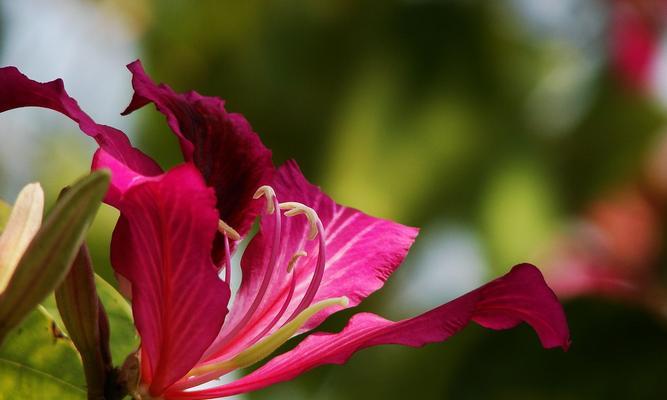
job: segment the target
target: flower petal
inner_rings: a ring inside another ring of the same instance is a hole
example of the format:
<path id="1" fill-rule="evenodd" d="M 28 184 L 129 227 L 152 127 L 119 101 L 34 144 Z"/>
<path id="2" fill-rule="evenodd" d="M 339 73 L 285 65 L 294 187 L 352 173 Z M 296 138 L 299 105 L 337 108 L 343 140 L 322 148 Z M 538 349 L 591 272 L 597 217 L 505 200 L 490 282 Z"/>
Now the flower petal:
<path id="1" fill-rule="evenodd" d="M 260 389 L 269 385 L 289 380 L 317 366 L 325 364 L 343 364 L 357 351 L 367 347 L 384 344 L 397 344 L 414 347 L 445 340 L 462 329 L 471 321 L 491 329 L 508 329 L 524 321 L 534 328 L 542 344 L 545 348 L 560 347 L 567 349 L 569 345 L 569 331 L 563 310 L 555 296 L 546 284 L 539 270 L 531 265 L 523 264 L 515 267 L 508 274 L 433 310 L 416 317 L 398 322 L 393 322 L 369 313 L 356 314 L 341 333 L 317 333 L 309 336 L 294 349 L 273 359 L 263 367 L 236 381 L 216 388 L 196 391 L 167 393 L 167 399 L 207 399 L 238 394 Z"/>
<path id="2" fill-rule="evenodd" d="M 296 201 L 310 206 L 317 212 L 325 230 L 327 256 L 323 279 L 312 303 L 344 296 L 348 298 L 350 307 L 357 305 L 367 296 L 379 289 L 403 261 L 419 230 L 387 220 L 372 217 L 354 209 L 338 205 L 318 188 L 307 181 L 294 161 L 290 161 L 279 169 L 273 182 L 277 197 L 281 201 Z M 295 265 L 296 287 L 290 304 L 281 322 L 290 316 L 305 293 L 314 273 L 318 254 L 318 240 L 306 240 L 310 228 L 305 217 L 283 217 L 280 251 L 269 289 L 255 317 L 237 335 L 238 339 L 212 357 L 216 358 L 225 357 L 243 348 L 270 324 L 283 305 L 284 299 L 290 287 L 291 275 L 286 272 L 289 261 L 298 250 L 305 250 L 307 256 L 300 258 Z M 252 240 L 245 252 L 242 260 L 243 280 L 221 337 L 244 315 L 257 293 L 269 260 L 273 238 L 274 215 L 262 217 L 261 230 Z M 337 306 L 328 308 L 311 318 L 302 328 L 300 332 L 314 328 L 328 316 L 342 308 Z M 281 324 L 277 324 L 269 333 L 276 330 Z"/>
<path id="3" fill-rule="evenodd" d="M 133 147 L 124 133 L 114 128 L 96 123 L 84 112 L 80 108 L 75 100 L 67 95 L 62 80 L 58 79 L 47 83 L 42 83 L 31 80 L 14 67 L 0 68 L 0 112 L 23 107 L 38 107 L 47 108 L 61 113 L 78 123 L 80 129 L 86 134 L 94 138 L 101 148 L 105 150 L 109 155 L 124 164 L 130 169 L 146 176 L 158 175 L 163 171 L 153 160 L 137 149 Z"/>
<path id="4" fill-rule="evenodd" d="M 133 186 L 148 180 L 153 180 L 160 176 L 145 176 L 131 169 L 125 164 L 109 154 L 108 152 L 101 148 L 94 153 L 91 170 L 106 169 L 111 170 L 111 179 L 110 186 L 105 198 L 106 203 L 118 209 L 123 195 Z"/>
<path id="5" fill-rule="evenodd" d="M 160 112 L 164 114 L 170 127 L 178 137 L 186 161 L 193 161 L 204 177 L 208 185 L 215 189 L 218 201 L 217 206 L 221 218 L 243 235 L 250 229 L 252 222 L 259 210 L 252 197 L 258 187 L 268 182 L 274 171 L 271 159 L 271 153 L 262 143 L 243 116 L 226 112 L 222 99 L 202 96 L 195 92 L 178 94 L 165 84 L 156 85 L 144 71 L 140 61 L 135 61 L 127 66 L 133 75 L 132 81 L 135 93 L 130 104 L 123 114 L 127 114 L 152 102 Z"/>
<path id="6" fill-rule="evenodd" d="M 219 331 L 226 315 L 230 292 L 228 286 L 218 278 L 211 256 L 212 242 L 217 229 L 218 220 L 213 191 L 206 187 L 197 169 L 189 163 L 175 168 L 158 178 L 134 186 L 125 193 L 120 204 L 121 217 L 114 232 L 111 251 L 112 263 L 117 272 L 129 280 L 132 286 L 132 303 L 135 323 L 142 339 L 142 379 L 149 384 L 151 394 L 157 396 L 192 368 Z"/>

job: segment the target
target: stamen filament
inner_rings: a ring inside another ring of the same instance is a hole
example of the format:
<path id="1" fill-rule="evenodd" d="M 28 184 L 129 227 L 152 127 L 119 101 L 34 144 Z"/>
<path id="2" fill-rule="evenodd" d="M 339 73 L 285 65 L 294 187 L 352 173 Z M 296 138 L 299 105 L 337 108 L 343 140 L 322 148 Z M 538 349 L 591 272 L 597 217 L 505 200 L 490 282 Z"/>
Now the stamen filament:
<path id="1" fill-rule="evenodd" d="M 317 229 L 320 233 L 319 238 L 319 248 L 317 262 L 311 281 L 301 301 L 287 320 L 289 322 L 309 306 L 312 302 L 320 286 L 324 273 L 326 260 L 325 241 L 324 229 L 320 220 L 317 217 L 316 224 Z"/>
<path id="2" fill-rule="evenodd" d="M 280 310 L 276 314 L 270 323 L 266 325 L 264 329 L 249 342 L 249 346 L 254 344 L 261 339 L 276 325 L 287 309 L 292 299 L 295 290 L 296 284 L 296 274 L 297 273 L 293 272 L 290 281 L 290 287 L 288 293 L 285 298 L 282 305 Z"/>
<path id="3" fill-rule="evenodd" d="M 225 262 L 226 268 L 225 273 L 225 277 L 224 281 L 229 285 L 231 285 L 231 278 L 232 272 L 231 257 L 229 239 L 227 235 L 223 235 L 224 237 L 224 246 Z"/>
<path id="4" fill-rule="evenodd" d="M 179 388 L 189 387 L 193 387 L 221 376 L 236 369 L 248 367 L 265 358 L 271 354 L 287 341 L 313 316 L 319 312 L 329 307 L 336 306 L 346 307 L 349 300 L 345 297 L 338 297 L 324 300 L 310 306 L 301 312 L 298 316 L 271 335 L 243 351 L 234 357 L 228 360 L 200 366 L 192 369 L 188 375 L 191 379 L 179 384 Z"/>

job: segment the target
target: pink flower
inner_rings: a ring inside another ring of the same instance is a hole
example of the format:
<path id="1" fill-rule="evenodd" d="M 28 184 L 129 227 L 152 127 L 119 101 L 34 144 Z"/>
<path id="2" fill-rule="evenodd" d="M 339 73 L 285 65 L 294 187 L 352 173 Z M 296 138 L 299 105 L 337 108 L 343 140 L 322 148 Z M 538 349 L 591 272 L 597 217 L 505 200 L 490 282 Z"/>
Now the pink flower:
<path id="1" fill-rule="evenodd" d="M 657 60 L 661 36 L 664 32 L 667 21 L 667 0 L 610 0 L 610 11 L 609 48 L 612 66 L 626 84 L 633 89 L 644 90 L 650 89 L 651 81 L 651 74 Z"/>
<path id="2" fill-rule="evenodd" d="M 186 163 L 165 172 L 132 145 L 120 131 L 94 123 L 65 92 L 61 80 L 41 84 L 30 80 L 13 68 L 0 69 L 0 111 L 26 106 L 46 107 L 61 112 L 79 123 L 80 129 L 97 141 L 100 147 L 94 157 L 93 168 L 109 168 L 112 172 L 112 187 L 105 200 L 122 212 L 112 239 L 112 265 L 130 289 L 136 326 L 141 337 L 141 382 L 134 394 L 143 398 L 206 399 L 246 392 L 291 379 L 321 364 L 342 364 L 359 349 L 382 344 L 398 344 L 415 347 L 445 340 L 473 321 L 490 329 L 507 329 L 525 321 L 534 328 L 543 346 L 568 348 L 569 334 L 564 311 L 536 268 L 527 264 L 516 266 L 508 274 L 435 309 L 410 319 L 394 322 L 369 313 L 356 314 L 341 333 L 312 333 L 294 349 L 274 358 L 254 372 L 234 382 L 203 390 L 195 387 L 235 370 L 263 361 L 291 337 L 312 330 L 332 313 L 357 304 L 380 287 L 402 262 L 417 235 L 417 229 L 367 215 L 337 204 L 305 179 L 295 162 L 290 161 L 276 170 L 265 147 L 242 116 L 226 112 L 223 101 L 194 93 L 178 94 L 167 86 L 153 84 L 138 62 L 130 64 L 135 94 L 126 113 L 153 102 L 179 139 Z M 229 309 L 230 255 L 260 213 L 260 228 L 242 256 L 242 284 Z M 225 280 L 218 278 L 223 267 Z"/>

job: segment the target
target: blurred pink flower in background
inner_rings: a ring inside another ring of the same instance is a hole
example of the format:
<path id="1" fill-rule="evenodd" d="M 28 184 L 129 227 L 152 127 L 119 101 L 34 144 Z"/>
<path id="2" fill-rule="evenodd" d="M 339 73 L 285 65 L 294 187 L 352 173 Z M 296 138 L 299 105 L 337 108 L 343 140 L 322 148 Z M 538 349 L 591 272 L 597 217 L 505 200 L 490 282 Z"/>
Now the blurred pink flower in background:
<path id="1" fill-rule="evenodd" d="M 611 62 L 613 67 L 624 82 L 634 89 L 645 91 L 652 89 L 652 78 L 658 59 L 659 49 L 665 33 L 665 27 L 667 23 L 667 0 L 611 0 L 610 14 L 609 41 Z"/>
<path id="2" fill-rule="evenodd" d="M 667 136 L 663 135 L 654 150 L 649 155 L 639 176 L 622 184 L 602 198 L 591 203 L 582 216 L 574 221 L 571 228 L 557 239 L 548 253 L 545 271 L 548 282 L 562 299 L 582 296 L 598 296 L 641 304 L 662 318 L 667 318 L 667 288 L 661 276 L 661 249 L 664 238 L 665 201 L 667 201 L 667 166 L 665 162 L 667 150 Z"/>

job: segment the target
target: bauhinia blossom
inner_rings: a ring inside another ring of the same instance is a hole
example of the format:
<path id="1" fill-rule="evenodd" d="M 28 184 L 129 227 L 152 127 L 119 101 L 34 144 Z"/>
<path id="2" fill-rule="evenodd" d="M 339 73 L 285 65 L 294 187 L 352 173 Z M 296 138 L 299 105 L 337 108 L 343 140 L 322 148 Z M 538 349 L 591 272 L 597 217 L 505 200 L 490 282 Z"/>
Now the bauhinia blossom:
<path id="1" fill-rule="evenodd" d="M 342 364 L 357 350 L 381 344 L 398 344 L 415 347 L 445 340 L 472 321 L 491 329 L 508 329 L 524 321 L 533 327 L 544 347 L 569 347 L 569 333 L 563 309 L 535 266 L 524 264 L 515 267 L 508 274 L 450 302 L 411 319 L 394 322 L 370 313 L 355 314 L 341 333 L 310 333 L 296 348 L 272 359 L 255 371 L 235 381 L 206 389 L 197 388 L 230 372 L 263 361 L 293 336 L 312 330 L 332 313 L 359 304 L 365 297 L 379 289 L 403 261 L 419 230 L 367 215 L 355 209 L 339 205 L 306 180 L 293 160 L 274 170 L 271 154 L 241 115 L 226 112 L 223 101 L 191 92 L 180 94 L 165 85 L 155 85 L 138 62 L 130 64 L 135 92 L 127 113 L 152 102 L 178 138 L 186 162 L 164 173 L 155 162 L 133 147 L 120 131 L 94 123 L 66 93 L 60 80 L 42 84 L 28 79 L 13 67 L 0 69 L 0 111 L 26 106 L 46 107 L 61 112 L 77 122 L 82 131 L 96 140 L 100 147 L 94 156 L 93 167 L 112 170 L 112 187 L 105 200 L 122 213 L 114 232 L 111 251 L 114 270 L 131 291 L 133 314 L 141 339 L 139 384 L 131 389 L 135 398 L 207 399 L 247 392 L 290 379 L 321 364 Z M 252 238 L 241 259 L 242 279 L 239 291 L 230 303 L 231 256 L 259 214 L 260 231 Z"/>

